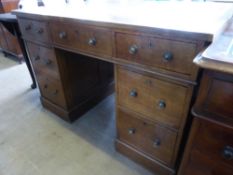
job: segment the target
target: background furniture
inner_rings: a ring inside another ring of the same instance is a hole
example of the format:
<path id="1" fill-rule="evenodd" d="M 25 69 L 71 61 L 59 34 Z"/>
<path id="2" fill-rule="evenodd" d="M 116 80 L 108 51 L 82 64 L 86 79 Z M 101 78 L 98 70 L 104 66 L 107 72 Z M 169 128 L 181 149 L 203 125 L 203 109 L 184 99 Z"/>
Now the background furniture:
<path id="1" fill-rule="evenodd" d="M 127 13 L 119 13 L 117 4 L 105 4 L 96 9 L 96 4 L 73 7 L 68 5 L 55 12 L 42 7 L 37 7 L 25 10 L 17 10 L 16 13 L 22 34 L 25 40 L 41 92 L 41 99 L 43 106 L 55 113 L 62 118 L 68 121 L 73 121 L 105 95 L 112 85 L 112 63 L 114 63 L 114 74 L 116 98 L 116 120 L 117 128 L 116 149 L 120 152 L 150 169 L 160 175 L 176 174 L 183 137 L 190 110 L 191 103 L 195 96 L 195 87 L 198 83 L 197 79 L 199 71 L 198 67 L 192 63 L 194 57 L 212 41 L 216 31 L 223 27 L 228 18 L 223 14 L 230 11 L 227 6 L 220 10 L 216 8 L 221 15 L 221 24 L 216 18 L 216 11 L 213 12 L 215 18 L 212 18 L 211 13 L 206 11 L 206 5 L 204 8 L 213 23 L 211 30 L 206 32 L 206 26 L 196 25 L 198 23 L 204 24 L 210 20 L 201 16 L 193 15 L 192 22 L 188 26 L 183 20 L 182 15 L 174 19 L 179 25 L 171 25 L 171 19 L 154 20 L 164 12 L 169 12 L 169 7 L 159 6 L 154 2 L 150 5 L 140 4 L 127 8 Z M 138 9 L 146 6 L 147 11 L 139 15 Z M 148 20 L 148 12 L 153 12 L 152 20 Z M 195 12 L 202 9 L 197 6 Z M 79 13 L 72 13 L 72 10 L 79 11 Z M 159 11 L 155 11 L 153 4 Z M 122 14 L 130 14 L 123 17 Z"/>
<path id="2" fill-rule="evenodd" d="M 5 29 L 6 30 L 17 39 L 17 43 L 18 43 L 21 50 L 22 50 L 23 56 L 30 74 L 32 79 L 32 83 L 31 87 L 32 89 L 36 88 L 36 81 L 34 75 L 29 58 L 27 53 L 25 44 L 22 38 L 21 33 L 19 29 L 19 28 L 16 16 L 12 14 L 8 13 L 3 13 L 5 14 L 0 14 L 0 23 Z"/>
<path id="3" fill-rule="evenodd" d="M 194 120 L 191 128 L 191 132 L 187 144 L 179 173 L 179 175 L 233 175 L 233 38 L 233 18 L 232 21 L 217 41 L 210 46 L 203 54 L 195 59 L 196 64 L 205 69 L 202 79 L 197 99 L 193 108 L 192 112 L 194 116 Z"/>
<path id="4" fill-rule="evenodd" d="M 6 57 L 8 53 L 9 54 L 16 56 L 19 60 L 20 63 L 23 59 L 23 57 L 21 49 L 19 45 L 19 43 L 16 36 L 12 35 L 1 23 L 0 25 L 0 47 L 3 52 L 5 55 Z M 19 0 L 1 0 L 0 3 L 0 13 L 7 13 L 14 9 L 17 9 L 17 7 Z"/>

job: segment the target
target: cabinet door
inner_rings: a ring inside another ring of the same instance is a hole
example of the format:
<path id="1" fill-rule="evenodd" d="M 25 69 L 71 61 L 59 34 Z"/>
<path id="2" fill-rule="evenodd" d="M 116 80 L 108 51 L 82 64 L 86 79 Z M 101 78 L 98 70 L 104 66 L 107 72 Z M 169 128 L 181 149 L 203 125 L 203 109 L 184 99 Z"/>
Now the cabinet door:
<path id="1" fill-rule="evenodd" d="M 5 30 L 3 26 L 2 25 L 1 23 L 0 26 L 0 47 L 4 50 L 8 48 L 6 40 L 4 33 L 4 29 Z"/>

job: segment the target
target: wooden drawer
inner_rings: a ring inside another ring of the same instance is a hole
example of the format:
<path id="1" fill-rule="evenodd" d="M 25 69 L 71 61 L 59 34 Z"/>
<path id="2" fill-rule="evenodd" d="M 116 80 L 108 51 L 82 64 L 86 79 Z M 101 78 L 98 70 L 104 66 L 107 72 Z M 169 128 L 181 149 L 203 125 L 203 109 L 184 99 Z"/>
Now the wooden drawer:
<path id="1" fill-rule="evenodd" d="M 116 33 L 115 37 L 116 47 L 116 55 L 117 57 L 141 64 L 152 67 L 160 68 L 175 72 L 184 74 L 189 76 L 193 74 L 197 68 L 192 62 L 192 61 L 196 54 L 196 44 L 191 43 L 172 40 L 158 38 L 149 36 L 141 35 L 133 35 L 121 33 Z"/>
<path id="2" fill-rule="evenodd" d="M 112 56 L 112 35 L 110 31 L 108 29 L 98 28 L 92 26 L 70 25 L 68 24 L 66 25 L 54 22 L 50 24 L 51 29 L 52 33 L 53 42 L 58 45 L 62 45 L 62 46 L 71 48 L 72 49 L 77 49 L 83 52 L 90 53 L 94 55 L 108 56 Z"/>
<path id="3" fill-rule="evenodd" d="M 18 21 L 23 38 L 27 40 L 36 41 L 47 43 L 51 42 L 50 41 L 50 36 L 48 31 L 48 27 L 47 23 L 42 21 L 38 21 L 27 19 L 25 19 L 19 18 Z"/>
<path id="4" fill-rule="evenodd" d="M 223 162 L 227 164 L 233 168 L 233 128 L 225 127 L 223 125 L 219 125 L 208 121 L 203 120 L 194 139 L 193 148 L 194 149 L 198 150 L 204 155 L 205 155 L 211 159 L 217 160 Z"/>
<path id="5" fill-rule="evenodd" d="M 58 105 L 64 108 L 68 107 L 67 106 L 66 103 L 63 89 L 61 84 L 60 81 L 53 79 L 49 77 L 46 77 L 46 75 L 42 76 L 40 76 L 37 78 L 41 93 L 43 97 L 44 97 L 53 103 Z"/>
<path id="6" fill-rule="evenodd" d="M 29 53 L 31 61 L 33 65 L 34 70 L 37 75 L 39 75 L 43 73 L 44 75 L 53 77 L 54 78 L 59 80 L 58 66 L 55 54 L 53 49 L 45 47 L 35 44 L 28 42 L 27 41 L 27 46 Z"/>
<path id="7" fill-rule="evenodd" d="M 203 110 L 214 115 L 223 116 L 228 118 L 232 120 L 233 118 L 233 111 L 232 107 L 233 101 L 233 78 L 231 75 L 222 73 L 209 71 L 205 71 L 201 84 L 201 88 L 199 94 L 200 94 L 197 103 L 198 108 L 203 108 Z"/>
<path id="8" fill-rule="evenodd" d="M 158 159 L 168 165 L 170 165 L 173 154 L 177 135 L 176 133 L 157 124 L 151 124 L 150 122 L 144 121 L 132 116 L 132 114 L 121 111 L 123 110 L 118 109 L 117 114 L 117 129 L 118 139 L 138 149 L 151 157 L 155 159 Z"/>
<path id="9" fill-rule="evenodd" d="M 188 97 L 187 96 L 188 92 L 188 88 L 180 85 L 174 84 L 164 81 L 146 76 L 133 72 L 126 70 L 122 68 L 118 67 L 116 72 L 117 82 L 117 86 L 118 104 L 121 106 L 126 107 L 134 111 L 139 113 L 152 120 L 159 121 L 159 122 L 170 126 L 178 129 L 181 123 L 182 116 L 184 116 L 184 112 L 186 107 Z"/>
<path id="10" fill-rule="evenodd" d="M 189 163 L 186 167 L 185 172 L 184 170 L 183 175 L 232 175 L 233 171 L 233 167 L 232 166 L 228 166 L 222 162 L 218 160 L 212 158 L 203 154 L 196 150 L 193 150 L 190 155 Z"/>

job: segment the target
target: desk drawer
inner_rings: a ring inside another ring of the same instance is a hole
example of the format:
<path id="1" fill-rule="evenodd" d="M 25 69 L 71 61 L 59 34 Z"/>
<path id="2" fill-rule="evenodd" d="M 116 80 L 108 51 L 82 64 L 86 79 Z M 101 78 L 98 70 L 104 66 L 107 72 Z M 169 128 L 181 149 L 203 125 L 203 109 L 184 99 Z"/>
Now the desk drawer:
<path id="1" fill-rule="evenodd" d="M 56 44 L 73 49 L 77 49 L 83 52 L 90 53 L 94 55 L 107 56 L 111 56 L 112 54 L 112 36 L 111 32 L 107 29 L 91 27 L 92 26 L 71 25 L 68 24 L 66 25 L 54 22 L 50 24 L 52 32 L 53 42 Z"/>
<path id="2" fill-rule="evenodd" d="M 54 78 L 59 80 L 58 66 L 55 54 L 53 49 L 44 47 L 39 45 L 28 42 L 27 41 L 27 45 L 31 61 L 33 65 L 34 70 L 37 75 L 39 75 L 43 72 L 44 75 L 47 76 L 51 76 Z"/>
<path id="3" fill-rule="evenodd" d="M 202 154 L 211 159 L 217 160 L 226 164 L 227 164 L 233 168 L 233 128 L 226 127 L 207 121 L 200 119 L 198 119 L 203 121 L 200 126 L 193 143 L 193 148 L 196 150 L 200 151 Z"/>
<path id="4" fill-rule="evenodd" d="M 123 112 L 123 111 L 118 109 L 117 114 L 117 127 L 118 139 L 138 149 L 151 157 L 155 159 L 158 159 L 164 162 L 169 165 L 171 162 L 173 154 L 175 148 L 175 144 L 177 135 L 177 133 L 156 124 L 155 125 L 132 116 L 130 113 Z"/>
<path id="5" fill-rule="evenodd" d="M 116 55 L 117 57 L 141 64 L 152 67 L 160 68 L 175 72 L 180 73 L 187 75 L 192 75 L 196 68 L 192 61 L 195 56 L 196 52 L 196 45 L 192 43 L 162 39 L 154 37 L 142 35 L 133 35 L 120 33 L 116 33 L 115 37 L 116 47 Z"/>
<path id="6" fill-rule="evenodd" d="M 188 88 L 180 85 L 174 84 L 164 81 L 146 76 L 133 72 L 124 69 L 119 67 L 117 70 L 117 84 L 118 104 L 139 113 L 152 120 L 158 121 L 162 123 L 178 129 L 180 125 L 187 101 Z"/>
<path id="7" fill-rule="evenodd" d="M 25 19 L 19 18 L 18 21 L 23 38 L 27 40 L 34 41 L 41 41 L 39 42 L 49 43 L 50 41 L 50 35 L 49 35 L 47 22 L 31 20 L 29 19 Z"/>
<path id="8" fill-rule="evenodd" d="M 67 105 L 66 104 L 64 93 L 62 86 L 60 82 L 60 81 L 53 79 L 44 75 L 45 76 L 40 76 L 37 78 L 40 89 L 42 96 L 46 98 L 51 101 L 51 102 L 60 106 L 64 108 L 66 108 Z"/>

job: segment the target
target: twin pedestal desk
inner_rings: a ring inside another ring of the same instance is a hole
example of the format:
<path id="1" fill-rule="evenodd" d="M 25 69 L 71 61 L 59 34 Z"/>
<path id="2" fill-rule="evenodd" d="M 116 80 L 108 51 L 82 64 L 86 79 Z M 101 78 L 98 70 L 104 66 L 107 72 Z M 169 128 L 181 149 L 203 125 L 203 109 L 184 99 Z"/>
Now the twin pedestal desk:
<path id="1" fill-rule="evenodd" d="M 199 69 L 193 62 L 194 57 L 204 49 L 213 39 L 213 35 L 193 32 L 187 32 L 121 23 L 99 21 L 44 15 L 20 10 L 15 12 L 18 18 L 19 25 L 28 50 L 41 93 L 41 101 L 43 106 L 65 120 L 71 122 L 75 120 L 105 97 L 115 90 L 116 104 L 116 122 L 117 128 L 116 149 L 120 152 L 150 169 L 160 175 L 167 175 L 176 174 L 183 148 L 183 137 L 186 132 L 186 124 L 189 119 L 192 102 L 195 98 L 198 81 Z"/>

